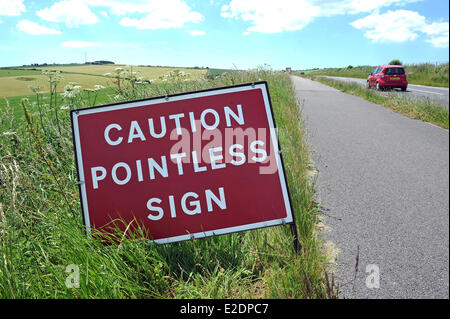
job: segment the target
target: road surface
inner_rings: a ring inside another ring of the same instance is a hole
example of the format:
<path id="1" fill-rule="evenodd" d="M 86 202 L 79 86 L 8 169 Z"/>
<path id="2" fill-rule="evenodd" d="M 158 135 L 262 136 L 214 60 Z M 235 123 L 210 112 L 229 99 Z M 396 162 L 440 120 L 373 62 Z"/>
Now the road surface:
<path id="1" fill-rule="evenodd" d="M 436 104 L 444 106 L 448 109 L 449 107 L 449 88 L 418 85 L 409 84 L 406 92 L 402 92 L 399 90 L 393 90 L 396 92 L 407 97 L 415 98 L 420 99 L 428 99 Z M 361 84 L 362 86 L 366 86 L 366 79 L 351 78 L 343 77 L 325 76 L 328 78 L 346 82 L 355 83 Z"/>
<path id="2" fill-rule="evenodd" d="M 325 85 L 303 78 L 292 76 L 308 134 L 310 151 L 318 173 L 316 188 L 317 201 L 322 205 L 322 212 L 327 230 L 321 233 L 325 239 L 334 243 L 339 250 L 335 267 L 342 298 L 449 298 L 449 131 L 420 121 L 411 119 L 358 97 L 346 94 Z M 354 281 L 358 245 L 360 250 L 357 275 Z"/>

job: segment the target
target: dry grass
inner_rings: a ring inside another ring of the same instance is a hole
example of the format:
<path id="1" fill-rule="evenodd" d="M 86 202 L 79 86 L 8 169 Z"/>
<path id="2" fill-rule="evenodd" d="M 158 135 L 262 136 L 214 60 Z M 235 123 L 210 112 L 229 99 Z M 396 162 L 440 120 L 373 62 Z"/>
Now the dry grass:
<path id="1" fill-rule="evenodd" d="M 43 92 L 48 92 L 48 78 L 44 75 L 34 75 L 26 77 L 34 79 L 30 81 L 24 81 L 20 79 L 22 77 L 0 77 L 0 97 L 7 97 L 22 96 L 31 94 L 29 87 L 31 85 L 40 86 Z M 79 74 L 64 74 L 64 77 L 58 86 L 58 92 L 63 92 L 64 86 L 71 82 L 79 83 L 84 88 L 91 88 L 97 84 L 107 87 L 112 85 L 112 79 L 104 77 Z"/>
<path id="2" fill-rule="evenodd" d="M 126 69 L 130 69 L 124 65 L 81 65 L 79 66 L 58 66 L 37 68 L 40 70 L 58 70 L 62 72 L 63 78 L 61 82 L 58 86 L 58 92 L 62 92 L 65 85 L 71 82 L 77 83 L 84 88 L 91 88 L 95 85 L 102 85 L 106 87 L 110 87 L 114 86 L 113 79 L 102 75 L 109 73 L 114 73 L 115 69 L 120 67 Z M 30 73 L 32 75 L 20 76 L 4 76 L 0 77 L 0 97 L 5 97 L 24 96 L 31 93 L 29 86 L 34 85 L 41 86 L 44 93 L 48 88 L 48 79 L 46 75 Z M 189 80 L 199 80 L 204 78 L 207 70 L 197 69 L 174 68 L 164 67 L 147 67 L 133 66 L 133 72 L 137 72 L 145 79 L 157 82 L 160 82 L 160 78 L 172 70 L 179 70 L 190 74 Z"/>
<path id="3" fill-rule="evenodd" d="M 121 65 L 115 64 L 113 65 L 87 65 L 65 66 L 46 67 L 44 68 L 40 67 L 36 69 L 58 70 L 64 73 L 82 73 L 88 75 L 98 75 L 102 76 L 107 73 L 113 73 L 116 68 L 130 69 L 128 65 Z M 193 69 L 170 67 L 157 67 L 137 66 L 133 66 L 133 71 L 141 73 L 139 74 L 149 80 L 155 80 L 173 70 L 179 70 L 191 74 L 191 79 L 195 80 L 204 78 L 207 70 L 205 69 Z"/>

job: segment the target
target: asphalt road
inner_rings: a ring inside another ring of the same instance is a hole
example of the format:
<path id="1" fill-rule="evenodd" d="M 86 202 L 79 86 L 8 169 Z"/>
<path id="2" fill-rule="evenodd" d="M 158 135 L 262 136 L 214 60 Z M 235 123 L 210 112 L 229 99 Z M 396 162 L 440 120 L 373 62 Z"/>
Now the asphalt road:
<path id="1" fill-rule="evenodd" d="M 449 88 L 418 85 L 409 84 L 406 92 L 401 92 L 400 90 L 396 90 L 384 92 L 380 92 L 383 94 L 388 94 L 391 92 L 395 92 L 404 96 L 412 98 L 421 99 L 428 99 L 433 102 L 440 105 L 445 106 L 448 110 L 449 106 Z M 329 78 L 341 81 L 347 82 L 351 82 L 361 84 L 362 86 L 366 86 L 366 79 L 327 76 Z"/>
<path id="2" fill-rule="evenodd" d="M 333 242 L 339 250 L 335 269 L 341 297 L 350 298 L 449 298 L 449 132 L 445 130 L 417 120 L 413 120 L 378 105 L 307 79 L 292 76 L 308 134 L 311 156 L 318 171 L 317 194 L 326 227 L 321 233 L 325 240 Z M 357 273 L 355 271 L 358 245 L 360 250 Z"/>

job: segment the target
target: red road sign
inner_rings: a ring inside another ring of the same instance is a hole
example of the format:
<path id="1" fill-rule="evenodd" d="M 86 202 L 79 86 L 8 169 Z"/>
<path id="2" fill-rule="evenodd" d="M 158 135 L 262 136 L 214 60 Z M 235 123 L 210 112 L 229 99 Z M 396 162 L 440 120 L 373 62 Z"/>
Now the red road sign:
<path id="1" fill-rule="evenodd" d="M 71 112 L 74 143 L 84 221 L 88 230 L 110 231 L 111 221 L 121 219 L 126 225 L 134 220 L 144 226 L 151 239 L 159 243 L 166 243 L 289 223 L 293 223 L 291 205 L 266 82 L 248 84 L 76 110 Z"/>

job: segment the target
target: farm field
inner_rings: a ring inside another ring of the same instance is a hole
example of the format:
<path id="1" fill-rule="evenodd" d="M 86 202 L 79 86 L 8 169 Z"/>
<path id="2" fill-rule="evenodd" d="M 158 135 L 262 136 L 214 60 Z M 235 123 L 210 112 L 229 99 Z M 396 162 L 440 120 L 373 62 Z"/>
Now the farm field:
<path id="1" fill-rule="evenodd" d="M 41 73 L 45 70 L 60 71 L 62 76 L 61 82 L 58 84 L 57 91 L 62 92 L 65 85 L 72 82 L 78 84 L 83 88 L 90 89 L 97 85 L 101 85 L 107 87 L 113 86 L 113 78 L 104 75 L 107 74 L 115 75 L 115 69 L 120 68 L 127 70 L 131 70 L 130 66 L 122 65 L 77 65 L 73 66 L 55 66 L 41 67 L 22 69 L 0 69 L 0 97 L 5 97 L 24 96 L 31 93 L 29 86 L 39 86 L 43 92 L 48 91 L 48 81 L 47 76 Z M 135 75 L 152 82 L 161 82 L 162 77 L 172 71 L 178 70 L 187 74 L 187 79 L 192 80 L 204 79 L 207 69 L 197 69 L 161 67 L 132 66 L 132 72 L 139 72 Z"/>
<path id="2" fill-rule="evenodd" d="M 47 70 L 58 70 L 64 73 L 80 73 L 88 75 L 95 75 L 102 76 L 108 73 L 114 74 L 115 70 L 118 68 L 129 70 L 130 66 L 125 65 L 121 64 L 110 64 L 106 65 L 86 65 L 64 66 L 51 66 L 43 68 L 39 67 L 36 69 Z M 132 72 L 139 72 L 139 75 L 149 80 L 155 80 L 173 70 L 177 70 L 185 72 L 190 74 L 192 79 L 198 79 L 203 78 L 206 73 L 207 69 L 202 69 L 169 67 L 149 66 L 132 66 Z"/>
<path id="3" fill-rule="evenodd" d="M 9 97 L 22 96 L 31 94 L 30 86 L 39 86 L 43 92 L 48 92 L 49 83 L 46 76 L 41 74 L 36 75 L 19 76 L 7 77 L 0 77 L 0 97 Z M 112 85 L 112 79 L 100 76 L 93 76 L 81 74 L 74 74 L 64 73 L 60 83 L 57 88 L 58 92 L 62 92 L 64 90 L 64 86 L 72 82 L 77 83 L 84 88 L 91 88 L 95 85 L 101 85 L 106 87 Z"/>
<path id="4" fill-rule="evenodd" d="M 40 75 L 42 72 L 40 70 L 22 69 L 3 68 L 2 70 L 0 67 L 0 77 L 10 77 L 21 76 L 36 75 Z"/>

